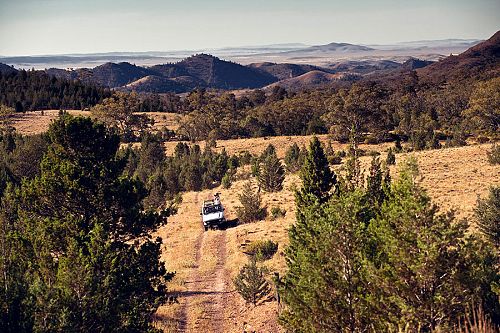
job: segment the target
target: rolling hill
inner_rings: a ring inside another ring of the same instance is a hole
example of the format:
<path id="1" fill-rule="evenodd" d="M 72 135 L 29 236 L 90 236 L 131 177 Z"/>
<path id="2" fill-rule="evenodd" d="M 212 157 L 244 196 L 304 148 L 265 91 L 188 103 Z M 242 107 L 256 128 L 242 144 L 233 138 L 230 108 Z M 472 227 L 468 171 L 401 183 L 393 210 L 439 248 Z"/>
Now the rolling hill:
<path id="1" fill-rule="evenodd" d="M 247 66 L 265 72 L 275 77 L 276 79 L 281 80 L 287 79 L 299 76 L 308 72 L 316 70 L 326 71 L 327 70 L 319 67 L 305 64 L 278 63 L 277 63 L 265 62 L 261 63 L 254 63 Z"/>
<path id="2" fill-rule="evenodd" d="M 0 64 L 0 73 L 5 75 L 6 73 L 7 75 L 9 74 L 17 72 L 18 71 L 14 68 L 8 65 L 1 63 Z"/>
<path id="3" fill-rule="evenodd" d="M 500 75 L 500 31 L 497 31 L 492 37 L 470 48 L 464 52 L 458 55 L 452 55 L 440 61 L 433 64 L 417 70 L 419 76 L 422 80 L 436 83 L 440 83 L 455 80 L 461 81 L 468 78 L 487 79 L 495 77 Z"/>
<path id="4" fill-rule="evenodd" d="M 301 75 L 287 79 L 282 80 L 265 87 L 265 89 L 273 88 L 275 86 L 279 86 L 288 90 L 296 91 L 305 88 L 312 88 L 328 84 L 334 82 L 345 81 L 349 81 L 356 80 L 360 76 L 355 74 L 342 73 L 334 74 L 318 70 L 313 70 Z"/>
<path id="5" fill-rule="evenodd" d="M 225 61 L 213 56 L 205 54 L 195 55 L 173 64 L 156 65 L 151 67 L 141 67 L 126 62 L 116 63 L 108 63 L 89 69 L 66 70 L 53 68 L 45 71 L 52 76 L 95 83 L 105 87 L 129 90 L 133 89 L 142 92 L 153 92 L 157 93 L 174 92 L 178 93 L 187 92 L 197 87 L 232 90 L 232 89 L 259 88 L 279 80 L 265 71 L 231 62 Z"/>

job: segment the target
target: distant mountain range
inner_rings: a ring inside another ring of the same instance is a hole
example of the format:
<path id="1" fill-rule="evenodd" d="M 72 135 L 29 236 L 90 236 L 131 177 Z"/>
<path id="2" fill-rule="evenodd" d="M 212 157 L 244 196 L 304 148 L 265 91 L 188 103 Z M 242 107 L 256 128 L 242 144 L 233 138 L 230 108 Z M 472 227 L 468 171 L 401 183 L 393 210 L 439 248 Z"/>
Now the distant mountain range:
<path id="1" fill-rule="evenodd" d="M 480 40 L 462 39 L 448 39 L 446 40 L 434 40 L 405 42 L 383 45 L 360 45 L 345 43 L 333 43 L 312 46 L 299 43 L 277 44 L 257 46 L 230 47 L 215 49 L 192 50 L 131 52 L 116 52 L 85 54 L 46 55 L 0 57 L 0 62 L 26 69 L 67 68 L 86 68 L 95 67 L 110 62 L 116 63 L 127 62 L 141 66 L 150 66 L 161 63 L 177 62 L 194 54 L 211 54 L 217 57 L 243 64 L 266 62 L 289 63 L 307 63 L 313 65 L 326 66 L 333 62 L 348 60 L 390 60 L 402 62 L 409 57 L 419 58 L 423 60 L 437 60 L 451 54 L 457 54 L 480 42 Z"/>
<path id="2" fill-rule="evenodd" d="M 102 86 L 120 90 L 134 90 L 140 92 L 164 93 L 169 92 L 179 93 L 188 92 L 198 87 L 225 90 L 249 89 L 260 88 L 267 89 L 278 85 L 294 90 L 327 84 L 332 82 L 353 81 L 365 78 L 369 79 L 378 78 L 382 80 L 397 76 L 402 72 L 416 70 L 423 80 L 434 81 L 442 81 L 451 77 L 458 78 L 463 77 L 500 75 L 498 58 L 499 56 L 500 32 L 497 32 L 493 37 L 472 47 L 459 55 L 452 55 L 436 62 L 409 57 L 404 58 L 404 62 L 385 59 L 357 57 L 330 61 L 322 66 L 299 63 L 278 63 L 265 61 L 244 65 L 221 59 L 215 56 L 202 53 L 174 62 L 146 67 L 124 62 L 109 62 L 90 68 L 65 69 L 53 68 L 45 70 L 48 74 L 65 79 L 94 83 Z M 372 47 L 342 43 L 330 43 L 330 44 L 307 47 L 292 51 L 284 51 L 280 53 L 299 55 L 305 55 L 325 53 L 329 55 L 333 53 L 350 54 L 368 54 L 375 51 Z M 12 67 L 0 63 L 0 72 L 3 74 L 15 71 Z M 453 40 L 446 43 L 459 44 L 473 43 Z"/>
<path id="3" fill-rule="evenodd" d="M 170 92 L 179 93 L 188 92 L 198 87 L 225 90 L 264 88 L 265 89 L 278 85 L 292 89 L 298 89 L 320 85 L 336 81 L 351 81 L 356 80 L 369 73 L 399 69 L 411 70 L 431 63 L 412 58 L 403 64 L 387 60 L 375 61 L 350 61 L 340 62 L 327 67 L 322 67 L 305 64 L 277 63 L 266 62 L 262 63 L 255 63 L 244 66 L 233 62 L 225 61 L 211 55 L 199 54 L 186 58 L 180 62 L 143 67 L 124 62 L 118 63 L 108 63 L 92 68 L 83 68 L 72 70 L 65 70 L 54 68 L 46 70 L 48 74 L 56 77 L 83 81 L 119 90 L 134 90 L 140 92 L 165 93 Z"/>

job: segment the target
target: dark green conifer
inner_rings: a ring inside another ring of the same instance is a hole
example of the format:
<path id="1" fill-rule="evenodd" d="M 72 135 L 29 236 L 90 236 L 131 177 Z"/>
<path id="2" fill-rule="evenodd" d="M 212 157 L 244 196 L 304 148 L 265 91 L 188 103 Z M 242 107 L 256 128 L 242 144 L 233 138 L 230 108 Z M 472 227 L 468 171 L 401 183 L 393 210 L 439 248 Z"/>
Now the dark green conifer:
<path id="1" fill-rule="evenodd" d="M 267 270 L 265 267 L 257 267 L 256 260 L 253 256 L 249 263 L 245 264 L 237 276 L 234 280 L 235 288 L 247 303 L 252 303 L 255 307 L 258 302 L 268 297 L 271 292 L 271 288 L 265 277 Z"/>
<path id="2" fill-rule="evenodd" d="M 285 176 L 285 171 L 281 162 L 277 157 L 274 150 L 266 155 L 262 162 L 258 176 L 259 185 L 264 191 L 269 192 L 277 192 L 283 190 L 283 183 Z"/>

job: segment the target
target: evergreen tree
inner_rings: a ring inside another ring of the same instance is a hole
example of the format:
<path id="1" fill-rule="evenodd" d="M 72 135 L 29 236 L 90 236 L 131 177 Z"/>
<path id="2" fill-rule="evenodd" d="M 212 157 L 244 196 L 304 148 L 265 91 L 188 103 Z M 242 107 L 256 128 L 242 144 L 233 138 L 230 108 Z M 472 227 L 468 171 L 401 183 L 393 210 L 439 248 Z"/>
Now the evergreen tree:
<path id="1" fill-rule="evenodd" d="M 262 202 L 260 194 L 260 188 L 256 193 L 250 181 L 249 181 L 244 184 L 242 192 L 239 195 L 239 199 L 242 206 L 237 208 L 237 215 L 240 223 L 247 223 L 261 220 L 265 218 L 266 214 L 266 209 L 261 206 Z"/>
<path id="2" fill-rule="evenodd" d="M 256 263 L 256 259 L 252 257 L 249 263 L 245 264 L 237 276 L 234 280 L 235 288 L 247 303 L 252 303 L 255 307 L 258 302 L 268 297 L 271 292 L 271 288 L 265 277 L 268 271 L 265 267 L 259 268 Z"/>
<path id="3" fill-rule="evenodd" d="M 417 174 L 416 162 L 410 160 L 406 166 L 401 170 L 399 179 L 392 184 L 389 198 L 383 204 L 379 215 L 367 228 L 375 241 L 373 247 L 376 256 L 373 260 L 375 271 L 372 275 L 374 285 L 383 286 L 378 302 L 385 305 L 378 308 L 382 313 L 386 311 L 387 330 L 406 325 L 425 331 L 435 330 L 438 326 L 445 329 L 464 311 L 467 303 L 473 300 L 473 293 L 464 289 L 460 281 L 467 268 L 462 266 L 465 252 L 465 233 L 468 226 L 463 222 L 455 222 L 452 213 L 438 214 L 438 207 L 432 204 L 425 191 L 415 181 Z"/>
<path id="4" fill-rule="evenodd" d="M 386 194 L 384 191 L 385 186 L 384 181 L 383 173 L 380 162 L 378 157 L 373 157 L 372 159 L 366 184 L 366 190 L 369 201 L 371 205 L 375 207 L 379 207 L 384 202 Z"/>
<path id="5" fill-rule="evenodd" d="M 284 326 L 290 331 L 303 332 L 362 332 L 378 326 L 370 300 L 371 296 L 366 250 L 368 242 L 366 231 L 370 216 L 363 191 L 358 189 L 353 192 L 342 193 L 323 205 L 315 204 L 304 209 L 303 222 L 293 225 L 289 233 L 290 244 L 286 252 L 286 260 L 288 269 L 281 286 L 282 298 L 287 305 L 287 309 L 280 318 Z"/>
<path id="6" fill-rule="evenodd" d="M 479 199 L 475 210 L 475 214 L 478 226 L 481 231 L 489 240 L 496 249 L 500 249 L 500 186 L 495 186 L 490 188 L 489 194 L 486 199 Z"/>
<path id="7" fill-rule="evenodd" d="M 141 202 L 146 193 L 139 182 L 121 177 L 125 163 L 115 157 L 120 143 L 118 137 L 112 134 L 101 124 L 96 123 L 88 118 L 75 118 L 64 113 L 49 129 L 49 147 L 41 165 L 41 173 L 35 179 L 25 182 L 9 204 L 15 206 L 11 211 L 18 212 L 11 216 L 24 242 L 29 249 L 24 260 L 31 262 L 23 276 L 29 291 L 23 301 L 32 302 L 32 306 L 26 315 L 31 326 L 29 330 L 44 332 L 65 331 L 97 331 L 124 332 L 153 331 L 152 315 L 166 300 L 166 283 L 171 277 L 160 260 L 161 239 L 152 240 L 148 235 L 165 222 L 166 210 L 163 215 L 145 212 Z"/>
<path id="8" fill-rule="evenodd" d="M 283 187 L 283 183 L 285 176 L 285 172 L 283 166 L 281 162 L 277 157 L 275 151 L 274 151 L 266 155 L 262 163 L 258 177 L 259 184 L 262 189 L 267 192 L 276 192 L 281 191 Z"/>
<path id="9" fill-rule="evenodd" d="M 284 161 L 285 161 L 287 171 L 294 173 L 300 170 L 301 164 L 300 166 L 300 162 L 301 152 L 299 146 L 295 143 L 289 147 L 286 152 Z"/>
<path id="10" fill-rule="evenodd" d="M 330 197 L 332 193 L 332 189 L 336 184 L 336 175 L 330 170 L 328 162 L 320 142 L 317 137 L 313 137 L 310 143 L 300 174 L 302 182 L 302 188 L 296 194 L 297 205 L 299 206 L 306 201 L 307 196 L 310 195 L 316 200 L 320 202 L 326 202 Z"/>

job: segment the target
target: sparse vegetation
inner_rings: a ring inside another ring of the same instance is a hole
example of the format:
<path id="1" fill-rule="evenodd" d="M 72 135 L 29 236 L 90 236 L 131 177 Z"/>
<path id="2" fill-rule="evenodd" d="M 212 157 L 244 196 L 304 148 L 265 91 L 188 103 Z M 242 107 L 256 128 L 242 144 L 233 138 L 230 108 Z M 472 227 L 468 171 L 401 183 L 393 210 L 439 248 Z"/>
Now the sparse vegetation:
<path id="1" fill-rule="evenodd" d="M 252 242 L 246 246 L 244 252 L 249 255 L 254 257 L 258 261 L 263 261 L 271 259 L 278 250 L 278 244 L 270 240 L 258 240 Z"/>
<path id="2" fill-rule="evenodd" d="M 496 143 L 491 147 L 491 149 L 487 154 L 488 159 L 489 163 L 494 165 L 499 164 L 500 164 L 500 145 Z"/>
<path id="3" fill-rule="evenodd" d="M 286 210 L 283 209 L 279 207 L 273 207 L 271 210 L 271 218 L 272 220 L 276 220 L 276 219 L 284 217 L 286 214 Z"/>

